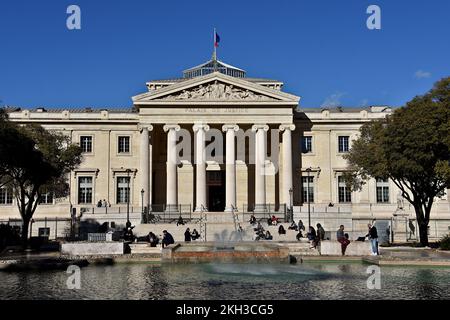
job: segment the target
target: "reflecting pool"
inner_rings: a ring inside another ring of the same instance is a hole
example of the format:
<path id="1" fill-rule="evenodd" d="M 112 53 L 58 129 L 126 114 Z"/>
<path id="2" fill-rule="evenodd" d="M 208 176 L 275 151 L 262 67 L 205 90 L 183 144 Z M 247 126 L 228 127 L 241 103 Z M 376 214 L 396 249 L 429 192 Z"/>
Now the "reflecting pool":
<path id="1" fill-rule="evenodd" d="M 0 299 L 186 299 L 255 299 L 259 300 L 280 299 L 418 299 L 450 299 L 450 268 L 391 267 L 381 267 L 381 290 L 368 290 L 367 282 L 370 275 L 366 272 L 369 265 L 354 263 L 341 264 L 333 263 L 308 263 L 295 265 L 281 264 L 134 264 L 104 266 L 92 265 L 81 269 L 81 290 L 69 290 L 66 283 L 69 276 L 65 271 L 25 272 L 0 272 Z"/>

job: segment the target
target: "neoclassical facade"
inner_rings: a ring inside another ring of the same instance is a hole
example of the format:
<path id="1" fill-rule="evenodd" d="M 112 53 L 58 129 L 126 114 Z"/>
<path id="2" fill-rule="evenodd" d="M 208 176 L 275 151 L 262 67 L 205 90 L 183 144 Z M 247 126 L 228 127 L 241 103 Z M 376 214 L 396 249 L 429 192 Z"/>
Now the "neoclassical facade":
<path id="1" fill-rule="evenodd" d="M 267 206 L 277 211 L 292 204 L 297 215 L 305 211 L 305 203 L 309 201 L 311 210 L 315 212 L 346 212 L 356 217 L 390 217 L 402 206 L 407 216 L 413 212 L 398 196 L 398 191 L 390 181 L 372 179 L 358 192 L 349 192 L 341 174 L 348 168 L 343 156 L 349 150 L 363 123 L 390 115 L 391 107 L 375 106 L 359 109 L 325 108 L 303 109 L 299 106 L 300 97 L 283 91 L 283 83 L 276 80 L 247 77 L 245 71 L 218 61 L 213 60 L 199 66 L 186 70 L 182 78 L 147 82 L 148 92 L 132 97 L 133 107 L 126 109 L 44 109 L 8 108 L 10 119 L 20 123 L 39 123 L 47 129 L 62 132 L 82 146 L 84 159 L 82 165 L 70 174 L 70 198 L 56 199 L 48 194 L 35 216 L 68 217 L 72 208 L 82 211 L 96 210 L 98 202 L 106 202 L 110 212 L 125 212 L 129 185 L 131 212 L 139 212 L 146 207 L 153 211 L 176 210 L 207 211 L 211 213 L 221 211 L 264 211 Z M 2 189 L 0 195 L 0 220 L 19 216 L 10 190 Z M 437 200 L 433 215 L 448 219 L 450 204 L 448 197 Z"/>

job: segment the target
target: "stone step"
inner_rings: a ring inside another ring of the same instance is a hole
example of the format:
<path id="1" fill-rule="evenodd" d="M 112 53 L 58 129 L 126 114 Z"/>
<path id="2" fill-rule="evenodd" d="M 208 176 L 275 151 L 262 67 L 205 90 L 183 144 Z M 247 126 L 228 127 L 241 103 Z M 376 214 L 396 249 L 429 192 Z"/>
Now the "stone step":
<path id="1" fill-rule="evenodd" d="M 150 245 L 146 243 L 133 243 L 129 245 L 131 252 L 131 254 L 160 254 L 161 252 L 161 247 L 150 247 Z"/>

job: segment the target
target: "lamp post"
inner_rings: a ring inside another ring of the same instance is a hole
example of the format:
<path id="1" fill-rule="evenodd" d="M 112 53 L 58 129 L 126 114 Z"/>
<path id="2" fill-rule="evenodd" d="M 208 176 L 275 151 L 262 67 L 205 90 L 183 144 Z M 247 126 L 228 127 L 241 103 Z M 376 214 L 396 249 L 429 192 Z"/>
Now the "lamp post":
<path id="1" fill-rule="evenodd" d="M 126 169 L 127 175 L 127 223 L 126 223 L 128 228 L 129 226 L 130 228 L 131 224 L 130 219 L 129 220 L 130 195 L 131 194 L 130 189 L 130 174 L 131 170 L 130 169 Z"/>
<path id="2" fill-rule="evenodd" d="M 308 221 L 309 227 L 311 227 L 311 223 L 310 206 L 310 185 L 309 187 L 310 179 L 310 174 L 312 170 L 311 167 L 307 169 L 306 168 L 307 176 L 307 193 L 306 191 L 308 206 Z"/>
<path id="3" fill-rule="evenodd" d="M 289 189 L 290 203 L 290 209 L 289 207 L 290 215 L 290 222 L 294 221 L 293 220 L 293 200 L 292 202 L 293 194 L 293 189 L 291 188 Z"/>
<path id="4" fill-rule="evenodd" d="M 141 191 L 141 200 L 142 208 L 141 212 L 142 216 L 142 221 L 143 219 L 145 223 L 146 221 L 144 219 L 144 195 L 145 191 L 143 188 Z"/>

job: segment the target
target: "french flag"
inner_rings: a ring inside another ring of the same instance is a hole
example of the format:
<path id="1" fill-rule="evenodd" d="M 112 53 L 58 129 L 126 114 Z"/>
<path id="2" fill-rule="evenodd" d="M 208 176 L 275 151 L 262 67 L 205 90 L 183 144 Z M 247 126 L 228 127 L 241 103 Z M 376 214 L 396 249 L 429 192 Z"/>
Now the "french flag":
<path id="1" fill-rule="evenodd" d="M 216 48 L 219 47 L 220 37 L 217 32 L 215 32 L 214 41 L 214 45 Z"/>

